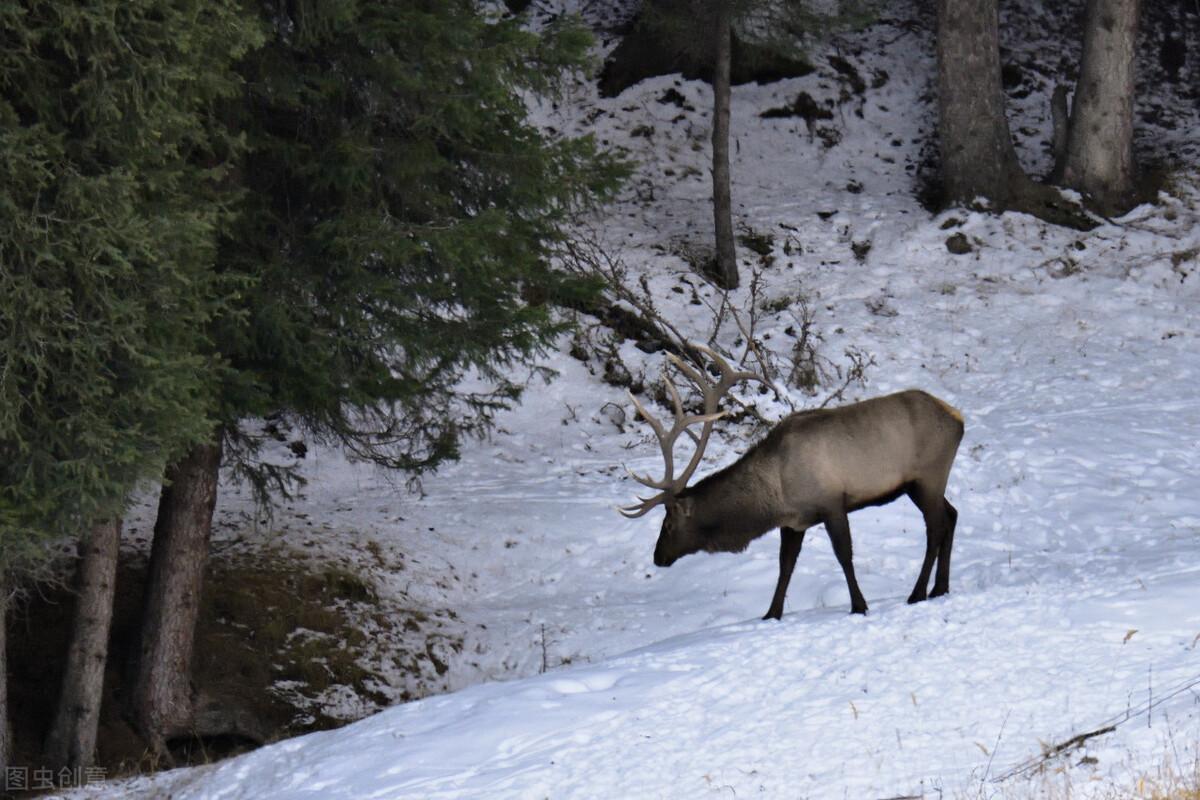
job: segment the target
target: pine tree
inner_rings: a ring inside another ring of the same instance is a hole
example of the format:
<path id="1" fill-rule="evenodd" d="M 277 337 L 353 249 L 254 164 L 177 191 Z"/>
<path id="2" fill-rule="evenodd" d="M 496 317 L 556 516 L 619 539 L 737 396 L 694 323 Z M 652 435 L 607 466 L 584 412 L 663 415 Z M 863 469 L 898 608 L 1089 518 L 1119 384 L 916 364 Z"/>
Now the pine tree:
<path id="1" fill-rule="evenodd" d="M 1035 215 L 1050 222 L 1084 230 L 1095 226 L 1092 220 L 1066 203 L 1056 188 L 1037 182 L 1024 171 L 1017 158 L 1005 112 L 1005 98 L 1000 79 L 998 0 L 937 0 L 938 29 L 937 33 L 939 132 L 945 202 L 970 205 L 982 197 L 994 211 L 1015 210 Z M 1104 146 L 1094 152 L 1109 152 Z"/>
<path id="2" fill-rule="evenodd" d="M 1019 163 L 1006 116 L 999 50 L 999 20 L 997 0 L 966 2 L 959 0 L 938 0 L 938 51 L 939 128 L 945 199 L 952 203 L 970 204 L 980 197 L 986 198 L 998 208 L 1020 207 L 1023 197 L 1033 191 L 1034 185 Z"/>
<path id="3" fill-rule="evenodd" d="M 225 164 L 239 145 L 225 127 L 214 124 L 208 109 L 237 88 L 230 64 L 256 40 L 254 28 L 232 2 L 189 0 L 63 2 L 25 0 L 0 6 L 0 571 L 42 554 L 46 537 L 89 535 L 83 551 L 89 595 L 78 602 L 75 644 L 86 649 L 64 676 L 63 705 L 51 737 L 52 759 L 73 767 L 91 762 L 102 675 L 84 667 L 105 657 L 113 588 L 106 564 L 115 563 L 119 524 L 128 495 L 139 481 L 159 477 L 166 462 L 210 432 L 215 361 L 205 343 L 205 327 L 215 312 L 217 233 L 235 196 L 226 186 Z"/>
<path id="4" fill-rule="evenodd" d="M 236 221 L 224 231 L 218 261 L 227 280 L 239 287 L 238 304 L 210 328 L 224 368 L 214 400 L 219 408 L 211 440 L 172 467 L 173 484 L 162 497 L 155 534 L 132 711 L 140 727 L 157 749 L 191 729 L 189 669 L 196 608 L 221 456 L 262 490 L 282 488 L 283 474 L 255 469 L 254 441 L 239 425 L 247 416 L 282 413 L 312 436 L 341 445 L 354 456 L 418 474 L 455 455 L 462 436 L 485 430 L 495 412 L 517 399 L 532 359 L 564 329 L 552 308 L 596 288 L 552 269 L 550 255 L 574 214 L 614 188 L 621 171 L 587 139 L 550 138 L 527 122 L 528 98 L 552 91 L 563 72 L 582 63 L 589 39 L 580 28 L 565 25 L 536 36 L 512 20 L 485 17 L 471 0 L 396 0 L 369 3 L 299 0 L 259 6 L 272 35 L 239 67 L 247 89 L 241 101 L 222 110 L 227 125 L 246 134 L 247 150 L 235 177 L 244 193 Z M 467 375 L 487 388 L 461 389 Z"/>
<path id="5" fill-rule="evenodd" d="M 9 582 L 6 569 L 0 569 L 0 770 L 5 770 L 12 765 L 13 741 L 11 721 L 9 710 L 7 675 L 7 627 L 6 622 L 9 605 Z"/>
<path id="6" fill-rule="evenodd" d="M 1134 204 L 1137 172 L 1133 149 L 1136 49 L 1141 0 L 1089 0 L 1086 10 L 1080 74 L 1072 104 L 1064 151 L 1054 177 L 1064 185 L 1079 190 L 1104 214 L 1119 214 Z"/>
<path id="7" fill-rule="evenodd" d="M 640 23 L 655 33 L 664 47 L 711 64 L 711 82 L 713 90 L 712 169 L 715 256 L 710 269 L 712 279 L 722 288 L 735 290 L 739 285 L 731 196 L 731 172 L 729 152 L 732 56 L 735 33 L 742 47 L 743 57 L 798 56 L 807 41 L 836 29 L 864 24 L 869 18 L 869 0 L 842 0 L 824 8 L 811 0 L 650 0 L 644 7 Z"/>

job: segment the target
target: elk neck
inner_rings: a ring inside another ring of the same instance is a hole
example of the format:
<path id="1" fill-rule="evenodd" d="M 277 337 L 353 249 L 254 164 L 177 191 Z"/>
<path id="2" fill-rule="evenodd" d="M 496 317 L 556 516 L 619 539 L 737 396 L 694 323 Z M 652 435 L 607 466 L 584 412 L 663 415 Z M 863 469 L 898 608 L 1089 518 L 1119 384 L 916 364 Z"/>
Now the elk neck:
<path id="1" fill-rule="evenodd" d="M 755 539 L 779 525 L 778 479 L 770 473 L 769 459 L 764 459 L 756 446 L 734 464 L 706 477 L 680 494 L 693 499 L 693 515 L 702 549 L 709 552 L 741 552 Z"/>

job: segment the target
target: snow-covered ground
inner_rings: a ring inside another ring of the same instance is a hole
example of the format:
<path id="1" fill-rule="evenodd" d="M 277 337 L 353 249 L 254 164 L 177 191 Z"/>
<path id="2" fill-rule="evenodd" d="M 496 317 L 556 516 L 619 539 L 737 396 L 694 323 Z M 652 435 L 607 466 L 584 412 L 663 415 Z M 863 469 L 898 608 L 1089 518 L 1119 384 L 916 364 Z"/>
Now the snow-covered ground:
<path id="1" fill-rule="evenodd" d="M 1159 201 L 1084 235 L 1023 217 L 952 211 L 933 218 L 914 201 L 912 173 L 934 117 L 929 97 L 933 44 L 921 28 L 883 24 L 841 45 L 871 88 L 836 105 L 827 127 L 841 138 L 829 148 L 798 119 L 760 119 L 804 90 L 821 102 L 846 88 L 831 66 L 805 78 L 734 90 L 734 196 L 739 220 L 774 240 L 773 263 L 763 266 L 757 335 L 783 359 L 790 354 L 802 297 L 831 360 L 853 345 L 876 360 L 852 398 L 919 386 L 963 409 L 968 425 L 948 493 L 960 512 L 949 597 L 906 606 L 925 544 L 920 514 L 906 501 L 852 515 L 856 568 L 871 613 L 852 618 L 845 584 L 826 538 L 815 530 L 799 559 L 782 622 L 761 622 L 776 578 L 778 534 L 769 534 L 740 555 L 691 555 L 665 571 L 650 562 L 661 513 L 628 521 L 615 512 L 641 489 L 622 470 L 658 471 L 658 449 L 619 388 L 601 382 L 602 366 L 570 357 L 568 340 L 545 363 L 560 374 L 550 385 L 533 384 L 522 407 L 503 415 L 497 435 L 424 482 L 420 492 L 315 446 L 303 463 L 309 486 L 272 523 L 280 541 L 319 559 L 348 560 L 374 578 L 384 602 L 431 612 L 426 637 L 446 669 L 395 678 L 393 685 L 458 690 L 387 710 L 342 729 L 286 741 L 233 760 L 92 789 L 97 796 L 193 798 L 556 798 L 1102 796 L 1166 769 L 1190 770 L 1200 737 L 1200 473 L 1199 324 L 1200 184 L 1182 173 Z M 547 122 L 593 130 L 642 161 L 628 197 L 599 224 L 606 246 L 655 289 L 664 315 L 695 340 L 708 339 L 718 295 L 672 254 L 681 239 L 704 240 L 709 223 L 707 86 L 669 77 L 652 79 L 604 102 L 584 88 Z M 710 447 L 701 474 L 732 461 L 747 447 L 750 427 L 727 426 Z M 1050 760 L 1041 773 L 1013 772 L 1058 743 L 1112 725 L 1116 728 Z M 227 490 L 220 506 L 226 536 L 260 536 L 236 523 L 249 507 L 245 496 Z M 621 356 L 652 380 L 664 361 L 624 343 Z M 716 341 L 735 354 L 736 328 L 727 321 Z M 962 233 L 971 252 L 952 255 L 945 240 Z M 783 406 L 743 393 L 776 418 Z M 746 278 L 759 259 L 743 250 Z M 660 103 L 670 88 L 685 100 Z M 745 288 L 730 300 L 745 309 Z"/>

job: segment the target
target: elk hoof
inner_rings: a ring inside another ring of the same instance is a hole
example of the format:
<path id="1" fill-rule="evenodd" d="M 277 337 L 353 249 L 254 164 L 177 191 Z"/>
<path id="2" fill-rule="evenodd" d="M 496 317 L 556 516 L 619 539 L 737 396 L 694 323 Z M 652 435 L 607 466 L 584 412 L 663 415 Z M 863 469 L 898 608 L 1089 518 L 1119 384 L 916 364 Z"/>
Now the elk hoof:
<path id="1" fill-rule="evenodd" d="M 943 596 L 949 593 L 948 587 L 938 588 L 940 587 L 935 587 L 928 597 L 935 598 Z"/>
<path id="2" fill-rule="evenodd" d="M 764 615 L 763 620 L 781 620 L 782 615 L 782 611 L 778 611 L 771 609 Z"/>
<path id="3" fill-rule="evenodd" d="M 866 605 L 862 605 L 861 607 L 852 607 L 851 614 L 856 614 L 865 615 L 868 609 Z"/>
<path id="4" fill-rule="evenodd" d="M 911 605 L 926 600 L 927 596 L 923 593 L 914 593 L 907 599 L 907 603 Z"/>

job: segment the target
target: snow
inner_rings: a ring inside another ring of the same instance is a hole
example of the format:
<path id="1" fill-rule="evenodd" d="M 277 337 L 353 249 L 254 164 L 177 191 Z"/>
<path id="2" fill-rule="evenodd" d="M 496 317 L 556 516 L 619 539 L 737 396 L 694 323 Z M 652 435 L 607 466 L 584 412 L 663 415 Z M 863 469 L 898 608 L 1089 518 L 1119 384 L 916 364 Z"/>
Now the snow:
<path id="1" fill-rule="evenodd" d="M 884 68 L 888 81 L 834 111 L 841 142 L 827 150 L 798 120 L 758 118 L 803 90 L 820 100 L 840 96 L 835 71 L 734 91 L 734 193 L 738 217 L 775 239 L 774 264 L 763 268 L 762 297 L 779 310 L 761 315 L 756 333 L 783 359 L 790 353 L 798 297 L 806 298 L 830 359 L 854 345 L 875 357 L 860 397 L 920 386 L 964 410 L 968 429 L 950 480 L 949 497 L 959 510 L 949 597 L 906 606 L 925 546 L 921 517 L 906 500 L 851 515 L 856 569 L 871 612 L 851 617 L 844 579 L 820 530 L 806 537 L 781 622 L 760 622 L 775 583 L 779 535 L 771 533 L 739 555 L 695 555 L 661 571 L 650 561 L 661 513 L 628 521 L 615 512 L 638 492 L 621 467 L 658 472 L 659 452 L 620 389 L 601 382 L 602 366 L 569 357 L 569 341 L 546 359 L 559 378 L 532 388 L 490 441 L 478 443 L 415 492 L 319 446 L 302 462 L 309 484 L 302 497 L 279 511 L 275 539 L 322 560 L 350 560 L 372 576 L 385 600 L 433 615 L 423 635 L 442 638 L 446 674 L 394 674 L 393 694 L 415 685 L 450 692 L 391 708 L 341 729 L 284 741 L 222 763 L 92 787 L 87 796 L 201 798 L 555 798 L 1103 796 L 1163 770 L 1190 770 L 1200 736 L 1200 504 L 1196 253 L 1200 251 L 1200 184 L 1181 173 L 1158 201 L 1084 235 L 1019 215 L 991 216 L 957 209 L 931 218 L 914 200 L 910 171 L 934 118 L 928 97 L 933 47 L 922 29 L 881 25 L 857 38 L 847 54 L 865 74 Z M 709 224 L 706 152 L 708 87 L 668 76 L 645 82 L 606 102 L 585 88 L 549 120 L 566 129 L 600 110 L 592 128 L 642 161 L 629 197 L 596 226 L 635 275 L 646 274 L 667 317 L 698 341 L 711 332 L 713 291 L 670 252 L 681 235 L 703 241 Z M 735 460 L 752 433 L 735 425 L 714 438 L 699 474 Z M 1049 761 L 1047 770 L 1015 772 L 1054 744 L 1114 723 L 1117 728 Z M 229 527 L 244 529 L 249 500 L 228 489 L 219 511 Z M 664 361 L 624 343 L 621 356 L 652 380 Z M 683 93 L 696 112 L 657 102 L 669 87 Z M 944 242 L 955 232 L 966 236 L 972 252 L 954 256 Z M 733 325 L 725 325 L 717 341 L 735 354 Z M 776 418 L 784 408 L 743 392 Z M 861 263 L 850 250 L 855 242 L 872 244 Z M 652 136 L 630 136 L 638 125 L 654 126 Z M 745 277 L 756 257 L 743 251 Z"/>

